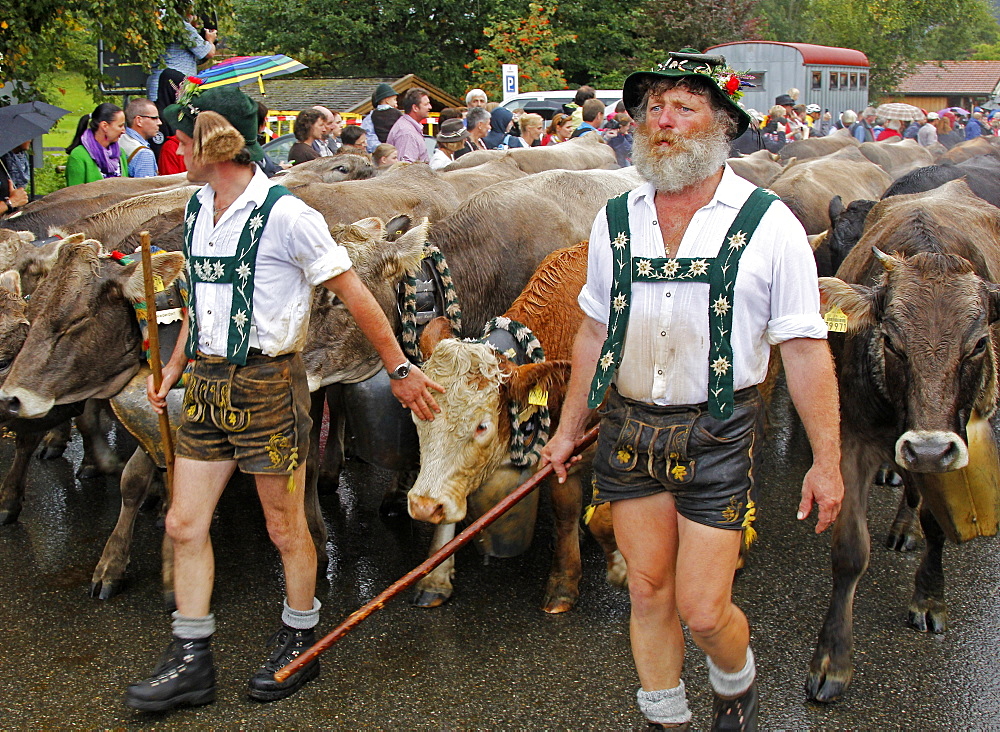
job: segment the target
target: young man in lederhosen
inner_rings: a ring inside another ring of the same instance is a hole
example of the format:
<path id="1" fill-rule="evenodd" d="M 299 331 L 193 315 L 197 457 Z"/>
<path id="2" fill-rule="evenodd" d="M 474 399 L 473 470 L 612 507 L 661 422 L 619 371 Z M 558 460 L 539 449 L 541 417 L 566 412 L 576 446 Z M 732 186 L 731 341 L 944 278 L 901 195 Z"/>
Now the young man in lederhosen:
<path id="1" fill-rule="evenodd" d="M 815 263 L 802 227 L 777 197 L 736 176 L 725 163 L 730 144 L 751 122 L 737 102 L 741 82 L 720 57 L 674 52 L 656 71 L 634 73 L 624 82 L 624 104 L 637 123 L 632 160 L 647 183 L 611 201 L 597 217 L 591 233 L 588 278 L 578 300 L 586 316 L 575 342 L 572 377 L 558 432 L 543 451 L 542 465 L 552 462 L 561 480 L 591 411 L 607 396 L 594 463 L 596 504 L 610 502 L 615 535 L 627 563 L 632 607 L 630 627 L 632 650 L 641 685 L 636 700 L 652 725 L 686 729 L 691 719 L 681 678 L 684 655 L 683 621 L 708 658 L 709 678 L 715 694 L 712 730 L 751 730 L 756 728 L 757 694 L 747 619 L 730 597 L 742 536 L 752 537 L 755 514 L 753 454 L 761 442 L 761 403 L 757 387 L 766 375 L 770 344 L 780 344 L 789 389 L 813 448 L 814 463 L 804 479 L 798 517 L 806 518 L 815 502 L 819 508 L 818 532 L 835 519 L 842 498 L 837 387 L 819 304 Z"/>
<path id="2" fill-rule="evenodd" d="M 280 553 L 285 575 L 286 597 L 279 627 L 261 669 L 249 680 L 249 697 L 263 702 L 288 697 L 320 672 L 316 661 L 281 683 L 273 674 L 314 643 L 320 603 L 315 599 L 316 555 L 304 514 L 304 475 L 311 423 L 305 371 L 299 353 L 304 345 L 314 285 L 326 286 L 343 301 L 390 371 L 394 396 L 423 420 L 439 410 L 429 389 L 442 390 L 406 360 L 382 310 L 352 269 L 346 249 L 333 241 L 323 217 L 280 186 L 272 186 L 254 162 L 264 154 L 257 142 L 257 105 L 234 86 L 199 92 L 193 90 L 163 113 L 178 135 L 190 181 L 207 184 L 188 202 L 185 223 L 185 256 L 190 295 L 180 340 L 164 371 L 160 392 L 148 386 L 148 398 L 157 411 L 165 409 L 167 392 L 177 382 L 190 357 L 193 361 L 177 436 L 172 504 L 167 516 L 167 530 L 174 544 L 174 578 L 177 609 L 173 617 L 173 640 L 151 677 L 127 688 L 126 705 L 145 711 L 165 711 L 178 706 L 207 704 L 215 700 L 215 673 L 210 644 L 215 625 L 210 609 L 215 565 L 209 532 L 214 509 L 235 468 L 254 476 L 270 536 Z"/>

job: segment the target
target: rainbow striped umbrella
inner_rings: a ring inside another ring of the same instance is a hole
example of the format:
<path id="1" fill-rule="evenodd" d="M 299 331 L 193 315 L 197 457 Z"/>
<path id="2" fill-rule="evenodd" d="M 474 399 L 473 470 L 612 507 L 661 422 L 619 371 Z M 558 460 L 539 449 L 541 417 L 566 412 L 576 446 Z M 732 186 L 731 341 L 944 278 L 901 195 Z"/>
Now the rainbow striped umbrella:
<path id="1" fill-rule="evenodd" d="M 198 77 L 204 82 L 199 86 L 202 91 L 227 85 L 235 85 L 240 86 L 257 80 L 262 95 L 264 93 L 263 79 L 270 78 L 306 69 L 305 65 L 287 56 L 280 55 L 235 57 L 222 61 L 199 73 Z"/>

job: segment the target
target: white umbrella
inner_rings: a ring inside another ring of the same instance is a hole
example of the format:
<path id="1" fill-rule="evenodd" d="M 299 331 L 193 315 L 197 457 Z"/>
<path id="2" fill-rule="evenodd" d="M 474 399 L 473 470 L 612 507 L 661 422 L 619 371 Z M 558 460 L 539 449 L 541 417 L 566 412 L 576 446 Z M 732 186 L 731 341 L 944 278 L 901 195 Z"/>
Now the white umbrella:
<path id="1" fill-rule="evenodd" d="M 918 107 L 903 103 L 887 103 L 876 108 L 876 115 L 881 118 L 903 121 L 911 121 L 924 118 L 924 114 Z"/>

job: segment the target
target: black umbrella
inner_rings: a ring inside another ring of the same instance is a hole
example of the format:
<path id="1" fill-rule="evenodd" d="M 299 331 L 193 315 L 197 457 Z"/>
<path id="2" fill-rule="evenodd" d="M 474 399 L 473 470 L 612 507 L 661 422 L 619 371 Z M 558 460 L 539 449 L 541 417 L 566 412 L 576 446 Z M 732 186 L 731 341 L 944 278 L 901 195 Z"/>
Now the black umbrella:
<path id="1" fill-rule="evenodd" d="M 0 154 L 4 154 L 25 142 L 48 132 L 63 115 L 68 114 L 68 110 L 41 102 L 30 102 L 0 108 Z"/>

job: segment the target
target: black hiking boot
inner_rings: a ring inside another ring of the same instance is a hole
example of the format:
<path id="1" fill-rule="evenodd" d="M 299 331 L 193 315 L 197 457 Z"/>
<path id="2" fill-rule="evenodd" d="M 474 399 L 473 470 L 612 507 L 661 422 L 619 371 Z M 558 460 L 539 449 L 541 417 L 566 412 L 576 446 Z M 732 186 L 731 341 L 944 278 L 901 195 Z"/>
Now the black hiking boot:
<path id="1" fill-rule="evenodd" d="M 216 698 L 215 672 L 210 642 L 211 638 L 195 639 L 183 639 L 175 637 L 162 656 L 151 677 L 128 686 L 124 699 L 126 706 L 142 711 L 153 712 L 164 712 L 182 706 L 199 706 L 214 702 Z"/>
<path id="2" fill-rule="evenodd" d="M 755 732 L 757 728 L 756 722 L 758 707 L 758 693 L 755 681 L 744 693 L 737 697 L 728 699 L 715 694 L 715 699 L 713 705 L 713 715 L 712 732 Z"/>
<path id="3" fill-rule="evenodd" d="M 315 659 L 283 682 L 278 682 L 274 677 L 275 672 L 295 659 L 315 643 L 315 634 L 314 629 L 299 630 L 283 625 L 267 643 L 274 648 L 265 663 L 250 680 L 248 686 L 248 694 L 251 699 L 263 702 L 275 701 L 293 695 L 306 683 L 319 675 L 320 671 L 319 660 Z"/>

